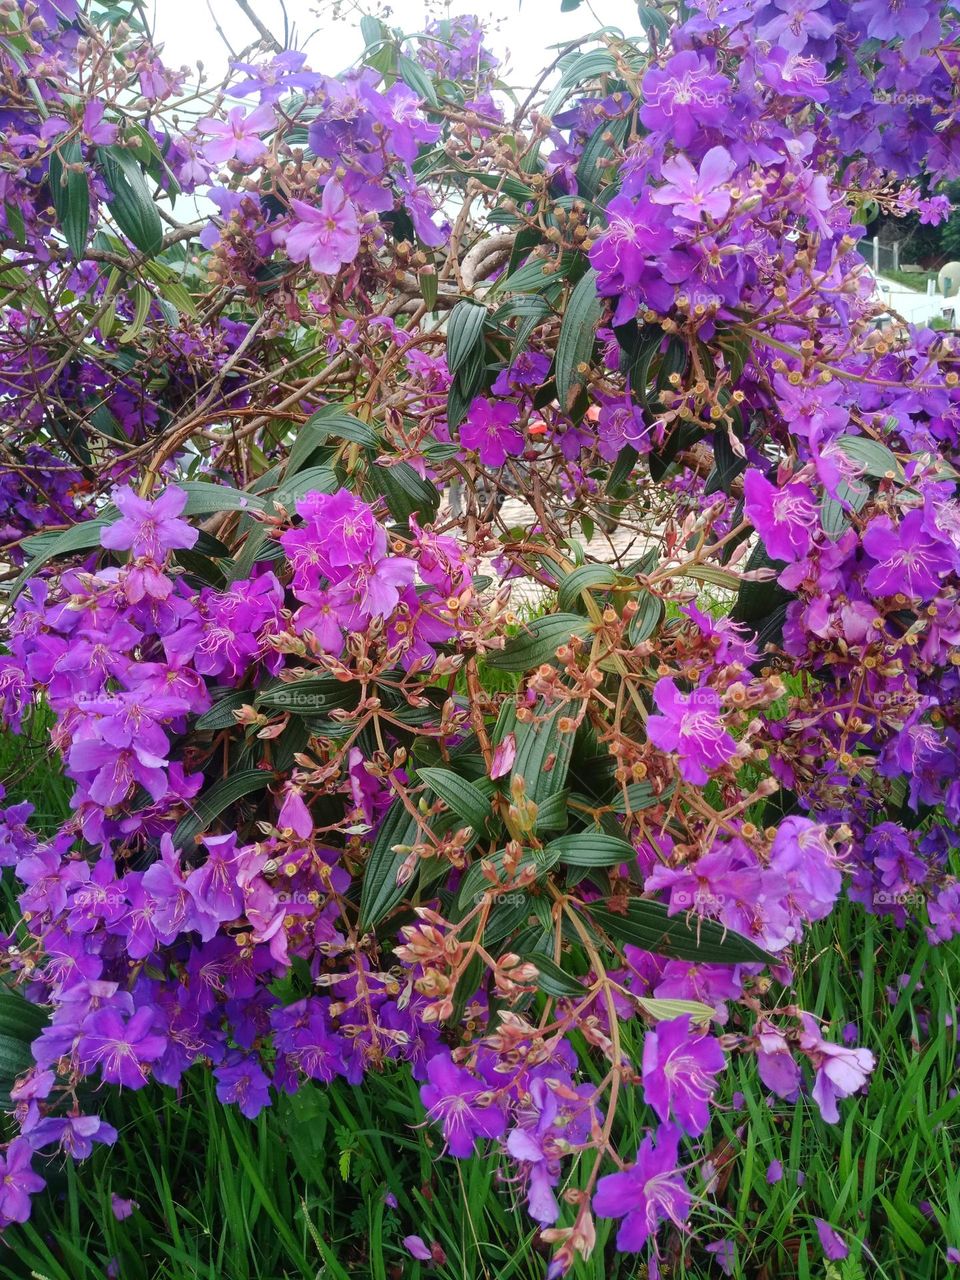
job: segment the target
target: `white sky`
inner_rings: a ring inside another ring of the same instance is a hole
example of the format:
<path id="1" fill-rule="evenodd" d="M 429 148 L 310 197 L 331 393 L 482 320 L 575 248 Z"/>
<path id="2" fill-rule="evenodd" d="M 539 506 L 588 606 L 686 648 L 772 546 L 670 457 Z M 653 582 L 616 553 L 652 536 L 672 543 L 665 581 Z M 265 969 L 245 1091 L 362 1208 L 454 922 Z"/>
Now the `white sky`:
<path id="1" fill-rule="evenodd" d="M 575 12 L 560 13 L 560 0 L 450 0 L 449 6 L 441 0 L 391 0 L 388 24 L 409 32 L 418 31 L 431 14 L 473 13 L 496 24 L 487 41 L 505 66 L 507 84 L 527 87 L 555 54 L 547 49 L 594 31 L 604 25 L 618 27 L 628 34 L 637 34 L 639 25 L 635 0 L 586 0 Z M 168 66 L 192 65 L 202 59 L 212 84 L 221 79 L 229 56 L 216 28 L 218 23 L 236 53 L 257 39 L 257 32 L 234 0 L 152 0 L 157 41 L 165 45 L 164 60 Z M 334 75 L 355 61 L 363 46 L 358 23 L 362 12 L 376 12 L 385 6 L 374 0 L 285 0 L 286 13 L 297 31 L 296 46 L 308 49 L 312 69 Z M 283 39 L 283 8 L 280 0 L 250 0 L 250 6 L 267 27 Z M 304 47 L 304 36 L 314 33 Z"/>

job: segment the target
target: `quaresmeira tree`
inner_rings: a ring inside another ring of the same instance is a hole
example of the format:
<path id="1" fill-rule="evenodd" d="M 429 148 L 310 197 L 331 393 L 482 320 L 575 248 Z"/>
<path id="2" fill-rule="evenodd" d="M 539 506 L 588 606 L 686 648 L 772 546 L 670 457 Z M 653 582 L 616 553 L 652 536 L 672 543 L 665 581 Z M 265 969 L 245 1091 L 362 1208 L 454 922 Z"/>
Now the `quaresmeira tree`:
<path id="1" fill-rule="evenodd" d="M 517 1177 L 494 1194 L 523 1197 L 559 1276 L 595 1245 L 595 1219 L 617 1218 L 621 1250 L 683 1250 L 717 1078 L 739 1056 L 781 1100 L 809 1093 L 827 1122 L 868 1080 L 874 1058 L 791 1001 L 791 957 L 809 922 L 827 917 L 840 895 L 944 942 L 960 930 L 953 825 L 959 819 L 960 393 L 956 338 L 887 316 L 856 245 L 874 213 L 948 215 L 936 184 L 960 173 L 958 13 L 931 0 L 727 0 L 640 7 L 637 39 L 609 29 L 559 50 L 530 92 L 510 92 L 473 18 L 436 22 L 412 38 L 367 17 L 357 68 L 333 78 L 267 32 L 218 88 L 162 65 L 136 4 L 0 3 L 2 538 L 9 607 L 0 692 L 8 726 L 47 731 L 73 789 L 70 817 L 51 839 L 31 831 L 29 805 L 5 810 L 0 851 L 16 877 L 22 921 L 2 942 L 9 992 L 31 1045 L 12 1093 L 20 1130 L 3 1155 L 0 1215 L 22 1222 L 57 1150 L 81 1159 L 116 1133 L 89 1109 L 90 1083 L 176 1086 L 187 1070 L 212 1070 L 220 1100 L 252 1118 L 278 1093 L 407 1061 L 439 1139 L 454 1157 L 500 1150 Z"/>

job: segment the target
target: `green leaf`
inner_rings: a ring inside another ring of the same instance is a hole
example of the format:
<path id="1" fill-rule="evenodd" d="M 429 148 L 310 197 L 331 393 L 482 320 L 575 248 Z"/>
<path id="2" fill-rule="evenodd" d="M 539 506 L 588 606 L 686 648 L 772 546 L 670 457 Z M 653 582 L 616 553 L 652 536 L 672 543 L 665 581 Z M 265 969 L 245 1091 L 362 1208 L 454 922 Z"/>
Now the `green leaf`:
<path id="1" fill-rule="evenodd" d="M 479 896 L 488 890 L 497 892 L 496 887 L 485 876 L 480 862 L 475 862 L 469 866 L 463 878 L 458 895 L 458 906 L 463 912 L 475 906 Z M 517 865 L 516 876 L 520 875 L 521 871 L 532 866 L 535 870 L 537 880 L 545 875 L 556 863 L 557 857 L 546 849 L 540 850 L 526 849 L 522 854 Z M 483 861 L 493 866 L 501 882 L 505 881 L 503 872 L 506 850 L 498 850 Z"/>
<path id="2" fill-rule="evenodd" d="M 369 425 L 342 409 L 339 405 L 327 405 L 320 409 L 298 428 L 287 461 L 285 474 L 290 477 L 305 464 L 313 452 L 327 443 L 331 438 L 347 440 L 370 449 L 378 449 L 379 443 L 376 434 Z"/>
<path id="3" fill-rule="evenodd" d="M 630 944 L 655 954 L 703 963 L 737 964 L 742 963 L 773 963 L 774 959 L 749 939 L 725 929 L 716 921 L 698 918 L 691 921 L 681 914 L 670 917 L 665 903 L 635 899 L 630 901 L 624 914 L 610 910 L 607 902 L 586 904 L 581 909 L 618 945 Z"/>
<path id="4" fill-rule="evenodd" d="M 0 990 L 0 1099 L 6 1107 L 10 1102 L 9 1094 L 17 1078 L 34 1065 L 30 1044 L 37 1038 L 48 1019 L 48 1012 L 40 1006 L 30 1003 L 17 991 L 4 985 Z"/>
<path id="5" fill-rule="evenodd" d="M 135 341 L 143 329 L 147 319 L 153 299 L 149 290 L 141 284 L 136 284 L 133 289 L 134 307 L 134 315 L 131 321 L 118 336 L 118 341 L 123 344 Z"/>
<path id="6" fill-rule="evenodd" d="M 591 623 L 579 615 L 568 613 L 558 613 L 534 619 L 525 624 L 520 634 L 509 639 L 505 648 L 485 655 L 485 665 L 498 670 L 523 673 L 553 660 L 558 647 L 569 642 L 572 636 L 586 637 L 590 633 Z"/>
<path id="7" fill-rule="evenodd" d="M 544 808 L 565 789 L 575 738 L 573 732 L 559 733 L 558 722 L 567 714 L 563 703 L 548 707 L 541 699 L 532 709 L 532 718 L 518 723 L 515 729 L 516 753 L 511 774 L 511 782 L 522 777 L 527 798 Z"/>
<path id="8" fill-rule="evenodd" d="M 340 482 L 333 469 L 327 466 L 317 466 L 304 469 L 294 476 L 287 477 L 270 496 L 271 503 L 282 505 L 286 510 L 291 511 L 295 504 L 307 494 L 313 492 L 324 494 L 335 494 L 340 488 Z"/>
<path id="9" fill-rule="evenodd" d="M 41 545 L 39 538 L 25 540 L 24 544 L 29 553 L 36 546 L 37 552 L 11 585 L 7 602 L 12 604 L 22 590 L 27 581 L 52 559 L 78 551 L 87 551 L 100 547 L 100 535 L 103 528 L 111 522 L 107 517 L 81 522 L 58 534 L 45 536 Z"/>
<path id="10" fill-rule="evenodd" d="M 578 867 L 604 867 L 615 866 L 636 860 L 636 851 L 626 840 L 600 832 L 584 831 L 563 836 L 551 841 L 546 848 L 552 852 L 559 849 L 559 861 L 566 865 Z"/>
<path id="11" fill-rule="evenodd" d="M 617 581 L 617 573 L 608 564 L 590 563 L 577 567 L 567 574 L 561 582 L 558 589 L 558 603 L 561 610 L 569 611 L 576 606 L 582 593 L 594 589 L 613 586 Z"/>
<path id="12" fill-rule="evenodd" d="M 867 475 L 879 479 L 890 477 L 903 481 L 905 477 L 902 466 L 889 448 L 878 441 L 865 436 L 842 436 L 836 442 L 837 447 Z"/>
<path id="13" fill-rule="evenodd" d="M 305 718 L 321 717 L 333 709 L 356 705 L 359 686 L 352 682 L 339 681 L 334 676 L 314 676 L 294 681 L 273 681 L 259 690 L 255 696 L 255 707 L 283 711 Z"/>
<path id="14" fill-rule="evenodd" d="M 538 811 L 535 823 L 535 831 L 539 837 L 548 832 L 561 830 L 566 827 L 568 818 L 568 804 L 570 792 L 569 788 L 564 788 L 538 802 Z"/>
<path id="15" fill-rule="evenodd" d="M 141 168 L 129 150 L 116 146 L 97 148 L 97 154 L 105 181 L 113 196 L 107 202 L 111 213 L 120 229 L 136 247 L 152 258 L 162 249 L 163 229 L 159 213 L 152 199 Z"/>
<path id="16" fill-rule="evenodd" d="M 231 690 L 215 702 L 211 708 L 197 719 L 195 723 L 195 728 L 201 731 L 214 730 L 235 727 L 237 722 L 233 712 L 252 701 L 253 695 L 252 691 L 238 690 Z"/>
<path id="17" fill-rule="evenodd" d="M 835 541 L 850 523 L 850 512 L 858 513 L 866 503 L 870 495 L 870 487 L 865 483 L 853 485 L 841 479 L 836 488 L 837 497 L 833 498 L 826 492 L 822 498 L 820 510 L 821 525 L 826 535 Z"/>
<path id="18" fill-rule="evenodd" d="M 671 1021 L 684 1016 L 689 1016 L 693 1025 L 708 1026 L 714 1017 L 716 1012 L 713 1007 L 698 1001 L 636 997 L 639 1007 L 649 1016 L 658 1021 Z"/>
<path id="19" fill-rule="evenodd" d="M 418 776 L 452 811 L 475 831 L 480 832 L 492 815 L 492 807 L 490 801 L 476 785 L 448 769 L 436 767 L 418 769 Z"/>
<path id="20" fill-rule="evenodd" d="M 487 318 L 487 309 L 483 306 L 463 299 L 452 310 L 448 319 L 446 334 L 446 356 L 448 368 L 451 374 L 456 375 L 471 355 L 482 346 L 483 331 Z"/>
<path id="21" fill-rule="evenodd" d="M 88 241 L 90 214 L 89 184 L 86 172 L 72 169 L 66 166 L 82 163 L 83 158 L 79 139 L 73 138 L 52 152 L 49 164 L 49 181 L 51 196 L 58 221 L 72 255 L 77 260 L 82 259 Z"/>
<path id="22" fill-rule="evenodd" d="M 562 323 L 556 351 L 555 370 L 558 399 L 562 409 L 569 413 L 577 396 L 585 381 L 585 375 L 580 372 L 580 366 L 590 364 L 603 305 L 596 291 L 597 272 L 592 268 L 585 273 L 571 294 Z"/>
<path id="23" fill-rule="evenodd" d="M 406 55 L 401 53 L 397 59 L 397 72 L 405 84 L 424 101 L 435 107 L 439 105 L 435 89 L 431 79 L 420 65 Z"/>
<path id="24" fill-rule="evenodd" d="M 408 521 L 412 515 L 419 515 L 423 521 L 431 520 L 439 505 L 441 494 L 437 486 L 424 479 L 409 463 L 401 461 L 388 466 L 375 466 L 370 469 L 369 477 L 371 485 L 385 497 L 390 512 L 397 521 L 402 523 Z"/>
<path id="25" fill-rule="evenodd" d="M 622 145 L 629 126 L 627 118 L 601 123 L 586 142 L 577 165 L 576 176 L 578 192 L 589 200 L 597 198 L 603 179 L 612 171 L 606 165 Z"/>
<path id="26" fill-rule="evenodd" d="M 521 954 L 521 960 L 535 966 L 538 972 L 537 986 L 549 996 L 560 997 L 584 994 L 585 985 L 567 973 L 556 963 L 543 953 L 535 951 Z"/>
<path id="27" fill-rule="evenodd" d="M 643 781 L 627 786 L 625 797 L 622 790 L 611 804 L 615 812 L 630 815 L 658 805 L 667 803 L 675 790 L 675 783 L 671 783 L 658 793 L 654 789 L 650 782 Z"/>
<path id="28" fill-rule="evenodd" d="M 364 869 L 359 916 L 359 928 L 362 933 L 373 928 L 388 914 L 413 887 L 412 883 L 397 885 L 397 875 L 408 854 L 394 852 L 394 846 L 413 846 L 420 841 L 420 826 L 398 798 L 387 812 L 376 836 Z"/>
<path id="29" fill-rule="evenodd" d="M 202 481 L 183 481 L 178 486 L 186 492 L 188 496 L 183 514 L 188 516 L 235 510 L 239 511 L 252 510 L 262 511 L 267 509 L 267 504 L 263 498 L 249 492 L 235 489 L 228 485 Z"/>
<path id="30" fill-rule="evenodd" d="M 736 603 L 730 615 L 734 621 L 755 625 L 781 605 L 786 603 L 793 597 L 773 578 L 762 582 L 749 581 L 741 583 Z M 751 554 L 745 567 L 747 571 L 766 567 L 776 569 L 778 575 L 785 567 L 785 562 L 772 560 L 760 542 Z"/>
<path id="31" fill-rule="evenodd" d="M 631 644 L 638 645 L 649 638 L 658 628 L 665 614 L 665 604 L 661 598 L 648 591 L 641 591 L 636 596 L 637 610 L 631 619 L 628 628 L 628 638 Z"/>
<path id="32" fill-rule="evenodd" d="M 610 52 L 598 49 L 589 51 L 578 56 L 565 68 L 560 83 L 563 87 L 569 87 L 606 74 L 616 73 L 616 60 Z"/>
<path id="33" fill-rule="evenodd" d="M 258 769 L 250 769 L 234 773 L 216 783 L 200 796 L 177 826 L 173 835 L 173 841 L 176 847 L 181 848 L 193 842 L 197 837 L 207 832 L 214 821 L 230 806 L 240 799 L 265 789 L 273 777 L 272 772 Z"/>

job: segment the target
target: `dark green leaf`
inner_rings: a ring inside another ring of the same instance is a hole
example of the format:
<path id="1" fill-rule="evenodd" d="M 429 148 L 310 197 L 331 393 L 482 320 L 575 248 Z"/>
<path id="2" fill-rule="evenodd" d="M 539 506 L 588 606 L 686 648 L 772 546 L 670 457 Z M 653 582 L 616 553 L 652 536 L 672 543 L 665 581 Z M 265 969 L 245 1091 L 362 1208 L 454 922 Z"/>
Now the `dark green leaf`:
<path id="1" fill-rule="evenodd" d="M 108 199 L 108 206 L 119 228 L 138 249 L 149 256 L 155 256 L 162 249 L 163 229 L 159 213 L 152 199 L 141 168 L 129 150 L 116 146 L 98 148 L 98 157 L 105 181 L 113 197 Z"/>
<path id="2" fill-rule="evenodd" d="M 635 598 L 638 607 L 628 626 L 628 638 L 631 644 L 638 645 L 655 633 L 665 614 L 665 605 L 661 598 L 648 591 L 641 591 Z"/>
<path id="3" fill-rule="evenodd" d="M 496 893 L 497 889 L 485 876 L 480 862 L 474 862 L 469 866 L 462 880 L 458 895 L 458 904 L 460 909 L 465 912 L 476 905 L 477 901 L 486 891 L 491 890 Z M 535 867 L 537 880 L 547 873 L 556 863 L 557 857 L 546 850 L 538 850 L 528 849 L 523 852 L 518 863 L 516 875 L 529 866 Z M 506 883 L 503 868 L 506 855 L 506 850 L 498 850 L 483 861 L 493 866 L 501 883 Z"/>
<path id="4" fill-rule="evenodd" d="M 651 807 L 668 802 L 675 789 L 675 783 L 671 783 L 658 792 L 650 782 L 642 781 L 627 786 L 625 797 L 622 790 L 617 794 L 612 806 L 616 813 L 634 814 Z"/>
<path id="5" fill-rule="evenodd" d="M 207 832 L 214 821 L 230 806 L 240 799 L 265 789 L 273 776 L 270 771 L 251 769 L 237 772 L 217 782 L 199 797 L 175 829 L 173 839 L 175 846 L 181 848 L 191 843 L 199 836 Z"/>
<path id="6" fill-rule="evenodd" d="M 376 836 L 364 869 L 359 916 L 359 927 L 362 932 L 374 928 L 400 901 L 413 888 L 412 884 L 397 885 L 397 876 L 408 854 L 393 852 L 396 845 L 411 847 L 421 841 L 419 823 L 407 810 L 401 800 L 396 800 L 388 811 Z"/>
<path id="7" fill-rule="evenodd" d="M 521 960 L 535 966 L 538 971 L 537 986 L 549 996 L 560 997 L 584 994 L 584 984 L 567 973 L 556 963 L 542 952 L 533 951 L 521 955 Z"/>
<path id="8" fill-rule="evenodd" d="M 17 1078 L 34 1065 L 30 1045 L 39 1035 L 48 1019 L 48 1013 L 43 1007 L 30 1003 L 18 992 L 4 985 L 0 990 L 0 1099 L 5 1107 L 11 1107 L 9 1094 Z"/>
<path id="9" fill-rule="evenodd" d="M 569 413 L 578 393 L 585 381 L 585 376 L 580 370 L 580 366 L 590 364 L 603 305 L 596 291 L 597 272 L 592 268 L 585 273 L 572 292 L 565 312 L 557 345 L 555 371 L 558 398 L 562 409 Z"/>
<path id="10" fill-rule="evenodd" d="M 447 336 L 446 355 L 448 368 L 451 374 L 456 374 L 470 356 L 482 346 L 484 326 L 487 319 L 486 307 L 463 299 L 451 311 L 447 324 Z"/>
<path id="11" fill-rule="evenodd" d="M 378 438 L 370 426 L 345 411 L 338 405 L 328 405 L 320 409 L 298 428 L 287 461 L 285 473 L 289 477 L 305 465 L 312 453 L 332 439 L 344 439 L 370 449 L 378 448 Z"/>
<path id="12" fill-rule="evenodd" d="M 438 106 L 438 99 L 432 82 L 430 78 L 419 64 L 407 56 L 401 53 L 397 59 L 397 70 L 400 77 L 421 99 L 434 107 Z"/>
<path id="13" fill-rule="evenodd" d="M 565 790 L 575 737 L 571 732 L 561 733 L 557 725 L 567 712 L 562 703 L 548 708 L 542 700 L 534 706 L 532 719 L 518 723 L 515 730 L 516 753 L 511 774 L 511 784 L 522 777 L 527 798 L 545 808 L 557 795 Z"/>
<path id="14" fill-rule="evenodd" d="M 578 867 L 609 867 L 636 860 L 636 852 L 631 844 L 621 838 L 595 831 L 584 831 L 563 836 L 551 841 L 547 847 L 550 852 L 559 850 L 559 861 L 566 865 Z"/>
<path id="15" fill-rule="evenodd" d="M 211 708 L 197 719 L 195 726 L 196 730 L 204 731 L 235 727 L 237 722 L 233 713 L 252 700 L 254 694 L 250 691 L 238 690 L 231 690 L 215 702 Z"/>
<path id="16" fill-rule="evenodd" d="M 51 154 L 49 168 L 49 180 L 51 195 L 59 224 L 73 256 L 77 260 L 82 259 L 88 239 L 90 207 L 88 178 L 85 171 L 78 171 L 66 166 L 82 163 L 83 159 L 79 140 L 74 138 L 59 147 Z"/>
<path id="17" fill-rule="evenodd" d="M 441 494 L 437 486 L 424 479 L 408 463 L 401 461 L 388 466 L 375 466 L 370 469 L 370 482 L 376 490 L 384 495 L 390 512 L 398 522 L 404 523 L 413 515 L 418 515 L 424 523 L 431 520 L 439 505 Z"/>
<path id="18" fill-rule="evenodd" d="M 480 832 L 493 813 L 490 801 L 476 785 L 445 768 L 421 768 L 418 772 L 419 778 L 460 818 L 476 831 Z"/>
<path id="19" fill-rule="evenodd" d="M 625 915 L 611 910 L 607 903 L 585 905 L 582 909 L 619 946 L 630 944 L 655 954 L 701 963 L 735 964 L 744 963 L 772 963 L 774 959 L 749 939 L 725 929 L 715 921 L 697 918 L 689 921 L 685 915 L 668 916 L 667 905 L 658 902 L 634 899 L 628 904 Z"/>

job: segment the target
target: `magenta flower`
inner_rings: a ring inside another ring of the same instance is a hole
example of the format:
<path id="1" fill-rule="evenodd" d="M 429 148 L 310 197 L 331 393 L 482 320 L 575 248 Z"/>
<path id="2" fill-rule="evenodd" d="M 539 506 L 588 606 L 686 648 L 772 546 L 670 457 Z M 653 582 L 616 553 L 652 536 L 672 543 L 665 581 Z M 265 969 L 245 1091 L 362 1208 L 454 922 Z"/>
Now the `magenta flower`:
<path id="1" fill-rule="evenodd" d="M 800 482 L 791 482 L 781 486 L 774 485 L 756 470 L 749 469 L 744 476 L 744 512 L 756 529 L 769 555 L 774 559 L 792 563 L 807 557 L 812 545 L 812 532 L 818 527 L 819 517 L 813 494 L 808 486 Z"/>
<path id="2" fill-rule="evenodd" d="M 299 263 L 309 259 L 311 267 L 317 273 L 334 274 L 345 264 L 352 262 L 360 250 L 360 227 L 357 209 L 336 179 L 330 178 L 324 187 L 318 207 L 296 199 L 291 200 L 291 208 L 297 219 L 285 234 L 286 251 L 291 261 Z"/>
<path id="3" fill-rule="evenodd" d="M 617 1248 L 622 1251 L 639 1251 L 654 1233 L 661 1222 L 669 1220 L 682 1230 L 689 1212 L 691 1197 L 686 1183 L 678 1167 L 680 1131 L 671 1125 L 661 1125 L 656 1134 L 656 1147 L 649 1136 L 644 1139 L 638 1151 L 636 1164 L 624 1171 L 599 1178 L 593 1201 L 593 1211 L 601 1218 L 623 1218 L 617 1237 Z"/>
<path id="4" fill-rule="evenodd" d="M 121 519 L 105 527 L 100 534 L 101 546 L 114 550 L 130 550 L 135 557 L 143 557 L 159 563 L 169 550 L 193 548 L 200 533 L 178 517 L 186 506 L 187 495 L 183 490 L 170 486 L 154 501 L 139 497 L 130 486 L 114 489 L 112 497 L 114 503 L 121 513 Z"/>
<path id="5" fill-rule="evenodd" d="M 715 219 L 723 218 L 731 206 L 731 196 L 726 184 L 737 167 L 730 154 L 723 146 L 710 148 L 701 163 L 699 172 L 685 155 L 674 156 L 663 163 L 661 170 L 667 184 L 651 192 L 650 197 L 655 204 L 671 205 L 676 214 L 694 222 L 699 222 L 703 213 Z"/>
<path id="6" fill-rule="evenodd" d="M 845 1259 L 849 1253 L 849 1249 L 842 1238 L 825 1220 L 815 1217 L 814 1221 L 825 1257 L 829 1260 L 836 1261 Z"/>
<path id="7" fill-rule="evenodd" d="M 43 1189 L 46 1184 L 44 1179 L 32 1170 L 31 1163 L 33 1152 L 27 1140 L 23 1138 L 16 1138 L 9 1145 L 5 1153 L 0 1156 L 0 1226 L 5 1226 L 12 1222 L 25 1223 L 30 1215 L 30 1195 Z"/>
<path id="8" fill-rule="evenodd" d="M 225 120 L 210 118 L 203 119 L 197 124 L 198 131 L 214 139 L 204 147 L 204 155 L 209 162 L 219 164 L 235 159 L 244 164 L 252 164 L 261 158 L 267 146 L 258 135 L 277 123 L 274 111 L 270 104 L 262 104 L 246 115 L 242 106 L 237 106 L 230 109 Z"/>
<path id="9" fill-rule="evenodd" d="M 118 1222 L 123 1221 L 130 1217 L 139 1206 L 137 1202 L 131 1199 L 125 1199 L 119 1196 L 115 1193 L 111 1193 L 111 1211 L 114 1217 Z"/>
<path id="10" fill-rule="evenodd" d="M 511 401 L 494 402 L 484 398 L 477 398 L 470 404 L 466 421 L 460 427 L 460 439 L 463 447 L 476 451 L 483 466 L 502 467 L 508 456 L 517 456 L 523 451 L 524 443 L 523 435 L 514 427 L 518 417 L 516 405 Z"/>
<path id="11" fill-rule="evenodd" d="M 505 1118 L 501 1108 L 491 1101 L 484 1099 L 485 1091 L 469 1071 L 455 1064 L 448 1050 L 431 1058 L 427 1065 L 428 1084 L 421 1086 L 420 1096 L 431 1120 L 441 1122 L 445 1141 L 451 1154 L 459 1158 L 467 1158 L 473 1154 L 477 1138 L 498 1138 L 504 1133 Z"/>
<path id="12" fill-rule="evenodd" d="M 815 1019 L 810 1014 L 802 1014 L 803 1029 L 799 1042 L 801 1050 L 809 1057 L 816 1073 L 812 1095 L 827 1123 L 836 1123 L 839 1119 L 837 1100 L 851 1095 L 865 1086 L 875 1064 L 874 1055 L 865 1048 L 852 1049 L 826 1042 L 822 1037 Z"/>
<path id="13" fill-rule="evenodd" d="M 925 517 L 923 510 L 915 509 L 907 514 L 896 527 L 887 516 L 879 517 L 868 526 L 863 539 L 864 550 L 875 563 L 865 579 L 866 589 L 877 595 L 886 596 L 901 594 L 923 601 L 932 599 L 940 588 L 943 578 L 953 570 L 956 557 L 951 546 L 933 535 L 924 527 Z"/>
<path id="14" fill-rule="evenodd" d="M 692 1033 L 690 1016 L 684 1016 L 660 1024 L 646 1035 L 643 1048 L 642 1073 L 645 1099 L 663 1123 L 668 1122 L 671 1116 L 685 1133 L 694 1136 L 703 1133 L 709 1122 L 709 1104 L 716 1086 L 715 1076 L 725 1068 L 726 1060 L 722 1049 L 714 1036 Z"/>
<path id="15" fill-rule="evenodd" d="M 720 700 L 716 691 L 705 686 L 683 695 L 671 678 L 661 678 L 654 689 L 654 701 L 662 714 L 649 716 L 647 727 L 648 739 L 661 750 L 678 753 L 680 773 L 685 780 L 703 786 L 709 781 L 709 772 L 720 767 L 732 758 L 736 750 L 736 742 L 725 729 L 719 714 Z"/>

